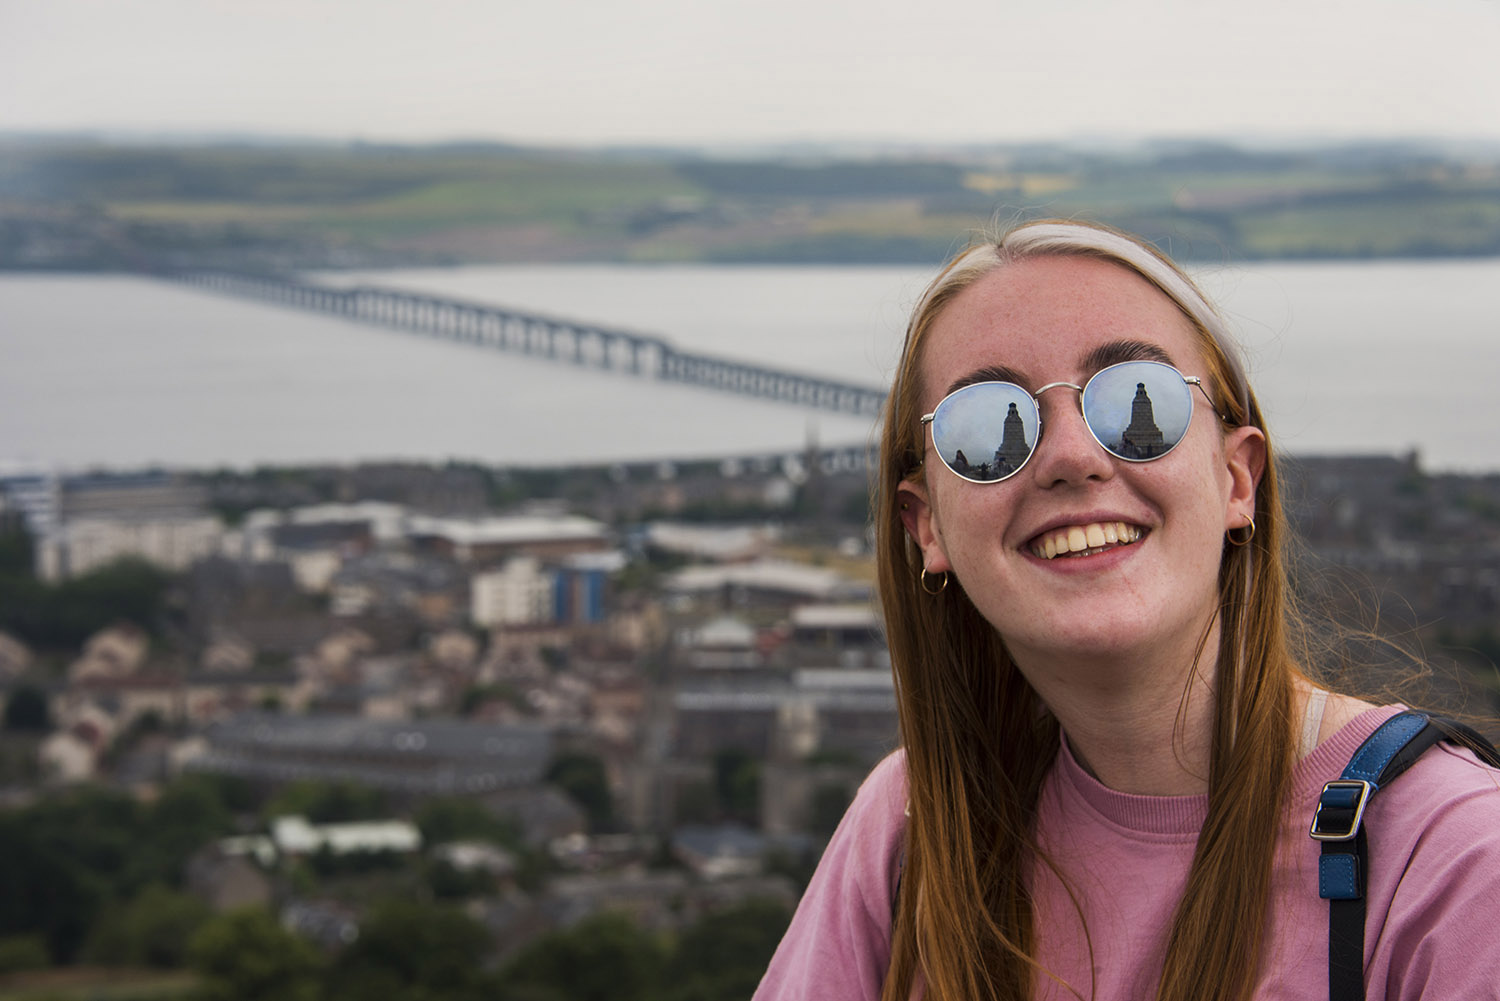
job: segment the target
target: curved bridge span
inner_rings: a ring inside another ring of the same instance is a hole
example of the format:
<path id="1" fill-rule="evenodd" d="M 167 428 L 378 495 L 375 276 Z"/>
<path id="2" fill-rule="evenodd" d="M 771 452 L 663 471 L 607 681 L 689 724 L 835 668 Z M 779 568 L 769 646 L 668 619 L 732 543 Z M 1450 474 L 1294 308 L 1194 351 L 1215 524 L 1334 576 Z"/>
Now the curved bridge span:
<path id="1" fill-rule="evenodd" d="M 580 366 L 686 384 L 812 408 L 873 417 L 880 415 L 886 390 L 679 350 L 662 338 L 506 308 L 405 291 L 363 286 L 343 290 L 287 278 L 218 271 L 171 271 L 159 276 L 209 290 L 367 323 Z"/>

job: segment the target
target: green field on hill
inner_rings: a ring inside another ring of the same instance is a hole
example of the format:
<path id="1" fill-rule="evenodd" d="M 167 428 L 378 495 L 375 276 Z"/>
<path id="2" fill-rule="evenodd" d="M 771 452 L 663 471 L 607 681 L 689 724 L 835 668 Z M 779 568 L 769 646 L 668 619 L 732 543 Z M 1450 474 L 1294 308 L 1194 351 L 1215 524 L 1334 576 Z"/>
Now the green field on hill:
<path id="1" fill-rule="evenodd" d="M 1500 254 L 1500 152 L 1457 154 L 1417 145 L 1258 152 L 1211 144 L 1152 147 L 1108 155 L 1061 148 L 992 149 L 878 156 L 833 155 L 728 159 L 661 151 L 631 153 L 530 150 L 499 146 L 137 146 L 0 141 L 0 267 L 129 267 L 204 264 L 239 267 L 357 266 L 515 261 L 936 262 L 975 233 L 1024 218 L 1061 215 L 1108 222 L 1160 241 L 1181 258 L 1218 261 L 1321 257 L 1464 256 Z"/>

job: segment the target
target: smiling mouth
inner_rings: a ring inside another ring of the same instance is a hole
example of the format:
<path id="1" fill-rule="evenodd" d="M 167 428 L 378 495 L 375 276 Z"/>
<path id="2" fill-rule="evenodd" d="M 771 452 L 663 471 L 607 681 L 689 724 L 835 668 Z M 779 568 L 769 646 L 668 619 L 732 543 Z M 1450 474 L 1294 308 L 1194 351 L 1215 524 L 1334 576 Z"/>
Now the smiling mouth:
<path id="1" fill-rule="evenodd" d="M 1139 527 L 1116 521 L 1112 522 L 1100 522 L 1063 527 L 1046 533 L 1033 541 L 1030 548 L 1034 556 L 1049 560 L 1061 557 L 1078 557 L 1094 555 L 1112 547 L 1129 545 L 1139 540 L 1146 533 Z"/>

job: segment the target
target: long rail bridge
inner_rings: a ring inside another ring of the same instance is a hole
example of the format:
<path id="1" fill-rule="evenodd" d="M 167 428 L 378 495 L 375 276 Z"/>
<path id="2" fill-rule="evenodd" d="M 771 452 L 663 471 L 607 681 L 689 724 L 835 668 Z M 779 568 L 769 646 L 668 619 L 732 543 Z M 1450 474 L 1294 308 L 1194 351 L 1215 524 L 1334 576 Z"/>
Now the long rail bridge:
<path id="1" fill-rule="evenodd" d="M 161 277 L 217 292 L 340 317 L 360 322 L 586 367 L 697 386 L 811 408 L 867 416 L 879 416 L 886 396 L 886 390 L 681 350 L 662 338 L 524 311 L 406 291 L 364 286 L 343 289 L 282 277 L 231 272 L 181 270 L 161 273 Z"/>

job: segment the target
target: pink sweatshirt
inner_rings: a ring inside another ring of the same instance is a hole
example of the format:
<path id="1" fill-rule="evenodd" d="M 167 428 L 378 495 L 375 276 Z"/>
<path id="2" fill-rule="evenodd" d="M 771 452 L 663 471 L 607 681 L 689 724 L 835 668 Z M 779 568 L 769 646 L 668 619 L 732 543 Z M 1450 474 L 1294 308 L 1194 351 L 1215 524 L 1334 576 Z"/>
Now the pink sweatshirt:
<path id="1" fill-rule="evenodd" d="M 1494 924 L 1500 903 L 1500 773 L 1481 765 L 1470 753 L 1439 744 L 1373 799 L 1365 820 L 1370 856 L 1365 952 L 1367 998 L 1500 999 L 1500 931 Z M 1183 888 L 1208 797 L 1152 797 L 1118 793 L 1099 784 L 1078 765 L 1065 746 L 1043 789 L 1038 814 L 1038 837 L 1079 894 L 1093 949 L 1093 967 L 1077 913 L 1056 877 L 1043 866 L 1034 879 L 1040 962 L 1072 989 L 1039 979 L 1037 998 L 1136 999 L 1153 997 L 1160 974 L 1171 917 Z M 757 993 L 754 1001 L 877 999 L 888 963 L 893 888 L 904 824 L 905 760 L 899 751 L 880 763 L 866 780 L 831 841 Z M 1293 803 L 1274 880 L 1272 910 L 1258 999 L 1327 999 L 1328 904 L 1317 892 L 1318 845 L 1306 834 L 1322 783 L 1338 776 L 1359 744 L 1398 708 L 1368 710 L 1314 750 L 1295 767 Z"/>

